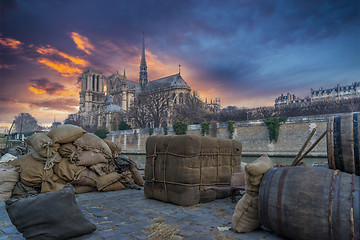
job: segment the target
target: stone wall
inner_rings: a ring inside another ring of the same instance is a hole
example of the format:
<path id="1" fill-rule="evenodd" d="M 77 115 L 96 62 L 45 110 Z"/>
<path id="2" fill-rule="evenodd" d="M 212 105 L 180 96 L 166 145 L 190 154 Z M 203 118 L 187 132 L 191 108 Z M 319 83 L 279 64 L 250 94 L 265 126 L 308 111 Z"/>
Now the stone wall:
<path id="1" fill-rule="evenodd" d="M 316 132 L 309 144 L 308 147 L 317 140 L 322 133 L 326 131 L 328 118 L 335 115 L 319 115 L 315 116 L 297 117 L 290 118 L 283 124 L 280 125 L 278 142 L 270 142 L 268 130 L 265 124 L 261 121 L 250 121 L 234 122 L 235 131 L 232 138 L 241 141 L 243 148 L 242 152 L 244 156 L 257 156 L 266 153 L 272 156 L 295 156 L 301 148 L 313 129 L 316 128 Z M 146 140 L 149 135 L 149 129 L 132 129 L 134 130 L 113 131 L 108 134 L 107 139 L 120 143 L 123 149 L 123 153 L 134 154 L 145 154 L 145 148 Z M 227 129 L 227 123 L 211 123 L 208 137 L 229 138 L 229 133 Z M 326 156 L 326 137 L 324 137 L 314 149 L 310 152 L 309 156 Z M 188 125 L 187 135 L 201 135 L 201 128 L 200 124 Z M 163 128 L 155 128 L 153 135 L 163 135 Z M 168 135 L 176 135 L 172 128 L 168 127 Z"/>

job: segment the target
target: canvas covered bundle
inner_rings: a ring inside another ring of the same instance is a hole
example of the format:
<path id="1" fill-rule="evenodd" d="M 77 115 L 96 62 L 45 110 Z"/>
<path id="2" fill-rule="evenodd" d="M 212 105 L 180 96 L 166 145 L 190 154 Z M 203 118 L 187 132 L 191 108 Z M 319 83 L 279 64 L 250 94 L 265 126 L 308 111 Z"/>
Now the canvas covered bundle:
<path id="1" fill-rule="evenodd" d="M 214 138 L 189 135 L 181 136 L 152 136 L 147 139 L 146 146 L 146 150 L 145 183 L 144 190 L 146 197 L 185 206 L 188 206 L 202 202 L 207 202 L 212 201 L 218 198 L 224 197 L 224 193 L 209 190 L 205 192 L 204 189 L 209 186 L 222 186 L 230 184 L 230 177 L 232 173 L 241 171 L 241 155 L 242 147 L 240 142 L 235 140 Z"/>

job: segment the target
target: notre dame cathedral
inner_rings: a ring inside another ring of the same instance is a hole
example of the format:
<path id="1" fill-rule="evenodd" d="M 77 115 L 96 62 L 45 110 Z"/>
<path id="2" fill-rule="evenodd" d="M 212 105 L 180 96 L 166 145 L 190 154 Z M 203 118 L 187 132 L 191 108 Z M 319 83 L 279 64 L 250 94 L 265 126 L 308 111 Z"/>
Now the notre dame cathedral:
<path id="1" fill-rule="evenodd" d="M 179 73 L 154 80 L 148 82 L 147 66 L 145 56 L 145 44 L 143 35 L 142 44 L 142 53 L 140 65 L 139 80 L 135 81 L 128 80 L 124 71 L 123 75 L 116 73 L 111 75 L 106 78 L 101 71 L 90 69 L 85 70 L 80 77 L 81 82 L 80 103 L 79 116 L 83 125 L 93 128 L 105 128 L 109 130 L 117 130 L 118 122 L 124 120 L 131 124 L 131 120 L 127 115 L 127 113 L 133 105 L 140 93 L 159 93 L 167 97 L 168 106 L 184 103 L 184 97 L 189 95 L 192 90 L 181 76 L 179 68 Z M 104 86 L 107 79 L 106 92 Z M 116 117 L 120 115 L 124 116 L 120 118 Z M 150 124 L 146 127 L 152 127 Z"/>

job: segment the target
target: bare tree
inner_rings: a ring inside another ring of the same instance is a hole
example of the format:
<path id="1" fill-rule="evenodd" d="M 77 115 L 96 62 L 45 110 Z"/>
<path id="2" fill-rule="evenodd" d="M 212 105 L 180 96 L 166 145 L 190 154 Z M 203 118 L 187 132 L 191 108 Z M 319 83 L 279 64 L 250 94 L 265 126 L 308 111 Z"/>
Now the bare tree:
<path id="1" fill-rule="evenodd" d="M 146 95 L 147 99 L 146 104 L 145 102 L 149 115 L 149 120 L 153 123 L 153 127 L 159 127 L 162 122 L 167 120 L 169 113 L 169 107 L 170 93 L 168 92 L 154 92 L 150 93 L 142 93 Z"/>
<path id="2" fill-rule="evenodd" d="M 185 95 L 184 101 L 179 103 L 174 106 L 172 120 L 174 123 L 176 122 L 199 123 L 200 123 L 205 120 L 205 116 L 206 116 L 208 111 L 207 110 L 206 104 L 202 101 L 200 97 L 196 91 L 195 91 L 191 93 L 193 94 Z"/>
<path id="3" fill-rule="evenodd" d="M 129 116 L 132 121 L 137 128 L 146 128 L 149 121 L 150 121 L 149 112 L 147 108 L 147 106 L 148 96 L 144 94 L 138 94 L 134 100 L 134 101 L 131 106 L 129 112 Z"/>
<path id="4" fill-rule="evenodd" d="M 38 124 L 37 120 L 30 114 L 28 113 L 21 113 L 17 116 L 15 116 L 15 131 L 18 132 L 30 132 L 35 130 L 39 127 Z"/>
<path id="5" fill-rule="evenodd" d="M 69 114 L 67 118 L 64 120 L 64 124 L 70 124 L 74 125 L 79 126 L 81 125 L 80 118 L 78 114 Z"/>

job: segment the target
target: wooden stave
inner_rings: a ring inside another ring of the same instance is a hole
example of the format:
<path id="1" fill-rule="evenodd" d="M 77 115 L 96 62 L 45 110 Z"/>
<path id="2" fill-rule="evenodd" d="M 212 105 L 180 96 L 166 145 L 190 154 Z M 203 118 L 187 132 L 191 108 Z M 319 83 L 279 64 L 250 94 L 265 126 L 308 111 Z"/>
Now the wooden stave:
<path id="1" fill-rule="evenodd" d="M 275 168 L 267 172 L 263 178 L 260 188 L 259 201 L 259 217 L 262 225 L 287 238 L 300 240 L 313 239 L 360 239 L 360 177 L 335 170 L 323 168 L 309 167 L 292 167 L 288 168 Z M 309 185 L 311 186 L 308 192 L 312 198 L 307 200 L 303 198 L 295 199 L 297 195 L 301 196 Z M 299 204 L 307 207 L 302 209 L 310 214 L 304 217 L 299 210 Z M 289 217 L 288 214 L 299 215 L 306 220 L 301 221 L 296 217 Z M 294 191 L 288 187 L 295 183 Z M 311 225 L 306 230 L 303 226 L 307 224 Z M 276 200 L 269 199 L 270 196 L 276 196 Z M 281 199 L 279 206 L 279 195 Z M 278 186 L 282 184 L 282 189 Z M 306 175 L 308 179 L 304 178 Z"/>

